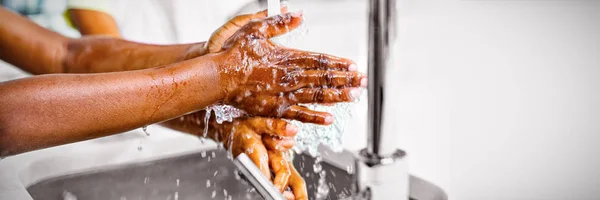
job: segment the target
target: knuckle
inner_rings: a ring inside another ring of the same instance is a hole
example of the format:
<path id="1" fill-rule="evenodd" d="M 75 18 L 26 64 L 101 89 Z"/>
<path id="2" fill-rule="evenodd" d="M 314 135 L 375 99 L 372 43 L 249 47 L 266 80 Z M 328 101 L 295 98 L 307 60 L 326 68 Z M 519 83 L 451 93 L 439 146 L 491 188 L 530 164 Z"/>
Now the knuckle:
<path id="1" fill-rule="evenodd" d="M 326 62 L 327 62 L 324 54 L 318 54 L 317 59 L 317 64 L 318 68 L 322 68 L 321 69 L 325 67 L 326 66 Z"/>

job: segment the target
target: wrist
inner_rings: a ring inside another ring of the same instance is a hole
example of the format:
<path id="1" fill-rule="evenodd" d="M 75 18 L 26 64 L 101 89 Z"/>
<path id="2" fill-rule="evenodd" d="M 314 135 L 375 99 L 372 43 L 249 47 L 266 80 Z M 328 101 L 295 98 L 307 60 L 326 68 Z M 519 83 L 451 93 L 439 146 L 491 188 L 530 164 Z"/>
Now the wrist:
<path id="1" fill-rule="evenodd" d="M 211 99 L 208 104 L 204 104 L 198 109 L 203 109 L 208 106 L 223 100 L 225 97 L 225 93 L 223 89 L 222 90 L 221 77 L 219 71 L 220 61 L 214 53 L 206 55 L 191 59 L 187 61 L 184 61 L 184 63 L 190 63 L 189 68 L 187 73 L 189 74 L 188 78 L 195 83 L 196 86 L 192 87 L 196 89 L 195 93 L 199 95 L 198 99 L 199 98 L 206 99 Z"/>
<path id="2" fill-rule="evenodd" d="M 185 55 L 184 56 L 182 61 L 183 61 L 191 59 L 202 56 L 207 54 L 208 52 L 207 45 L 206 47 L 207 42 L 198 42 L 200 43 L 195 43 L 190 45 Z"/>

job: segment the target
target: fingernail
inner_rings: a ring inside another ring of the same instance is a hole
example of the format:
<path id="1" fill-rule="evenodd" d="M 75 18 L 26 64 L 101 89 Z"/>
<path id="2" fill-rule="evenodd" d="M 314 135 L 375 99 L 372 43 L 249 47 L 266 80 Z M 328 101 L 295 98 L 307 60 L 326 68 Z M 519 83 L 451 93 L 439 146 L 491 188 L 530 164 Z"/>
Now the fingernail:
<path id="1" fill-rule="evenodd" d="M 355 88 L 353 89 L 351 89 L 350 93 L 353 99 L 353 100 L 358 98 L 360 95 L 360 90 Z"/>
<path id="2" fill-rule="evenodd" d="M 303 11 L 297 11 L 299 12 L 294 12 L 290 13 L 292 17 L 302 17 L 303 15 Z"/>
<path id="3" fill-rule="evenodd" d="M 330 124 L 333 123 L 334 119 L 333 116 L 329 115 L 330 116 L 325 117 L 325 122 L 326 124 Z"/>
<path id="4" fill-rule="evenodd" d="M 357 71 L 357 65 L 353 63 L 354 64 L 351 64 L 348 68 L 349 71 Z"/>
<path id="5" fill-rule="evenodd" d="M 362 78 L 360 82 L 360 84 L 362 87 L 366 87 L 368 84 L 368 80 L 365 76 L 365 78 Z"/>
<path id="6" fill-rule="evenodd" d="M 281 1 L 280 4 L 281 7 L 283 8 L 288 6 L 288 2 L 286 1 Z"/>
<path id="7" fill-rule="evenodd" d="M 287 124 L 286 127 L 286 132 L 289 133 L 296 133 L 298 131 L 298 127 L 295 127 L 297 126 L 291 124 Z"/>

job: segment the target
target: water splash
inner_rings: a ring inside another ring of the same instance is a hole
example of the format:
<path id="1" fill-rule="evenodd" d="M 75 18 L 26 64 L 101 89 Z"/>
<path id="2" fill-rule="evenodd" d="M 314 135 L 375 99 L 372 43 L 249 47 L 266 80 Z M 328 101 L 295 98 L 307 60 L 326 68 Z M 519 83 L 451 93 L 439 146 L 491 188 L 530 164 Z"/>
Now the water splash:
<path id="1" fill-rule="evenodd" d="M 206 138 L 208 135 L 208 129 L 210 128 L 208 128 L 210 117 L 212 112 L 212 108 L 211 107 L 207 107 L 205 110 L 204 123 L 203 138 Z"/>
<path id="2" fill-rule="evenodd" d="M 214 112 L 215 118 L 217 123 L 221 124 L 226 121 L 228 122 L 232 122 L 233 120 L 234 119 L 245 115 L 247 114 L 243 111 L 232 106 L 228 105 L 218 104 L 214 104 L 216 105 L 209 106 L 207 109 L 207 114 L 210 109 Z"/>
<path id="3" fill-rule="evenodd" d="M 318 155 L 318 148 L 320 144 L 324 145 L 336 152 L 340 152 L 343 150 L 342 139 L 345 127 L 348 120 L 352 118 L 351 111 L 352 103 L 338 103 L 332 106 L 312 105 L 305 105 L 310 109 L 332 113 L 335 119 L 333 124 L 326 126 L 297 122 L 299 121 L 292 121 L 291 123 L 299 127 L 299 131 L 295 138 L 296 143 L 295 150 L 300 152 L 305 151 L 314 156 Z"/>
<path id="4" fill-rule="evenodd" d="M 316 186 L 317 192 L 316 190 L 315 198 L 318 200 L 322 200 L 327 198 L 329 193 L 330 189 L 329 185 L 326 182 L 326 171 L 322 170 L 322 164 L 321 166 L 322 157 L 320 156 L 316 156 L 315 158 L 315 162 L 313 165 L 313 171 L 319 175 L 319 177 L 318 182 Z"/>

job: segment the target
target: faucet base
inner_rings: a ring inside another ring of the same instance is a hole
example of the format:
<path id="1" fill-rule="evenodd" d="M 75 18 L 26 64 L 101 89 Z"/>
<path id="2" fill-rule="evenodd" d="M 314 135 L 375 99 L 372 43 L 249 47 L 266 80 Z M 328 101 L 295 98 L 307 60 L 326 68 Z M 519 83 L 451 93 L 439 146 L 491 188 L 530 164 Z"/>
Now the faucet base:
<path id="1" fill-rule="evenodd" d="M 367 149 L 362 149 L 357 156 L 358 184 L 359 194 L 362 198 L 367 199 L 379 200 L 380 199 L 409 199 L 409 177 L 407 164 L 404 159 L 406 155 L 404 151 L 397 149 L 392 153 L 388 155 L 373 155 L 368 153 Z"/>

